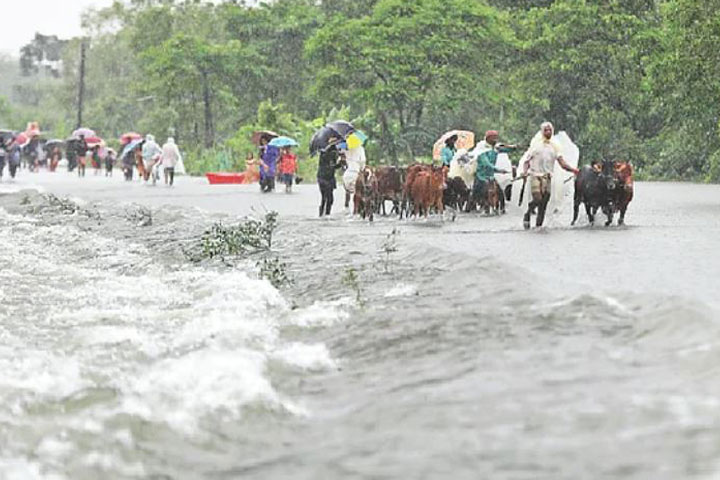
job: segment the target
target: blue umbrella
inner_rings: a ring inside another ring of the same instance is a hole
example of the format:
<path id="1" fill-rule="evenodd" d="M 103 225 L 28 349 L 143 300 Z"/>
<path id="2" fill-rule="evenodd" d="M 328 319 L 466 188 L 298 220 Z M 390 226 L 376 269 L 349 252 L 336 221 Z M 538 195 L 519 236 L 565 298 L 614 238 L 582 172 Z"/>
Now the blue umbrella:
<path id="1" fill-rule="evenodd" d="M 296 140 L 285 136 L 281 136 L 276 138 L 275 138 L 269 142 L 269 146 L 270 145 L 280 148 L 289 147 L 296 147 L 299 145 Z"/>
<path id="2" fill-rule="evenodd" d="M 121 159 L 134 150 L 136 147 L 144 142 L 144 139 L 138 139 L 132 141 L 126 145 L 122 152 L 120 156 Z"/>

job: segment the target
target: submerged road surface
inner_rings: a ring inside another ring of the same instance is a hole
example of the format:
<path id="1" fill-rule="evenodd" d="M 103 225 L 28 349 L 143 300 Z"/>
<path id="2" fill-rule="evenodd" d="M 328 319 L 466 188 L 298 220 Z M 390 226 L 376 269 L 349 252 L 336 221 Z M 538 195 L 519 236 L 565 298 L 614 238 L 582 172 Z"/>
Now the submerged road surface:
<path id="1" fill-rule="evenodd" d="M 720 186 L 639 182 L 624 227 L 569 227 L 570 210 L 555 215 L 546 229 L 524 232 L 517 207 L 501 218 L 476 215 L 405 221 L 382 217 L 371 225 L 342 212 L 342 189 L 338 189 L 334 215 L 316 219 L 319 196 L 315 185 L 300 185 L 293 194 L 260 194 L 257 186 L 209 186 L 204 179 L 179 177 L 174 189 L 91 175 L 81 179 L 66 173 L 24 173 L 14 182 L 0 185 L 0 478 L 146 478 L 571 479 L 714 479 L 720 475 L 720 253 Z M 192 264 L 181 249 L 210 223 L 270 210 L 281 213 L 275 249 L 295 283 L 278 290 L 256 277 L 254 264 Z M 88 209 L 72 215 L 27 188 L 73 199 Z M 130 203 L 151 207 L 153 225 L 136 224 Z"/>

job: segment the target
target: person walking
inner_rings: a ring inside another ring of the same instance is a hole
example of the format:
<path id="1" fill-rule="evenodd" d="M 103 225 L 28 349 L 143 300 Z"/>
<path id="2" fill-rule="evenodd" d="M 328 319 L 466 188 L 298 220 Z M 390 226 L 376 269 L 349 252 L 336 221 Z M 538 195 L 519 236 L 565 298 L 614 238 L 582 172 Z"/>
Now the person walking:
<path id="1" fill-rule="evenodd" d="M 20 168 L 22 159 L 22 148 L 14 139 L 10 145 L 9 151 L 8 166 L 11 179 L 15 178 L 17 171 Z"/>
<path id="2" fill-rule="evenodd" d="M 154 135 L 148 134 L 142 147 L 142 158 L 144 166 L 144 181 L 147 183 L 150 178 L 152 178 L 152 185 L 155 186 L 157 179 L 157 171 L 156 167 L 159 163 L 162 154 L 162 150 L 156 142 Z"/>
<path id="3" fill-rule="evenodd" d="M 177 165 L 181 160 L 181 155 L 173 137 L 169 137 L 163 146 L 162 151 L 161 161 L 164 171 L 164 177 L 165 185 L 172 187 L 174 183 L 175 169 Z"/>
<path id="4" fill-rule="evenodd" d="M 319 216 L 330 215 L 334 199 L 334 190 L 336 187 L 335 171 L 346 164 L 344 159 L 340 155 L 336 145 L 331 145 L 321 152 L 318 165 L 317 178 L 318 185 L 321 193 L 321 203 L 319 209 Z"/>
<path id="5" fill-rule="evenodd" d="M 277 164 L 280 153 L 279 148 L 266 143 L 262 152 L 260 167 L 260 184 L 261 192 L 268 193 L 275 190 L 275 176 L 277 172 Z"/>
<path id="6" fill-rule="evenodd" d="M 9 145 L 12 141 L 12 138 L 6 140 L 4 137 L 0 137 L 0 181 L 2 178 L 7 159 L 8 159 L 8 153 Z"/>
<path id="7" fill-rule="evenodd" d="M 366 155 L 364 147 L 361 145 L 356 148 L 351 149 L 347 149 L 344 153 L 347 167 L 343 175 L 343 185 L 345 192 L 345 201 L 344 205 L 345 209 L 349 209 L 351 197 L 355 192 L 355 186 L 360 172 L 366 168 Z"/>
<path id="8" fill-rule="evenodd" d="M 458 139 L 458 135 L 453 135 L 445 140 L 445 145 L 441 151 L 441 156 L 442 166 L 450 167 L 451 162 L 457 151 L 456 146 Z"/>
<path id="9" fill-rule="evenodd" d="M 105 159 L 105 177 L 112 177 L 114 164 L 116 160 L 116 152 L 112 149 L 108 149 Z"/>
<path id="10" fill-rule="evenodd" d="M 80 135 L 78 140 L 75 145 L 75 149 L 77 158 L 78 177 L 84 177 L 86 168 L 87 158 L 87 153 L 89 148 L 84 136 L 85 135 Z"/>
<path id="11" fill-rule="evenodd" d="M 523 169 L 523 177 L 530 177 L 530 189 L 531 197 L 528 208 L 523 218 L 523 227 L 529 230 L 531 215 L 537 207 L 536 227 L 542 227 L 548 203 L 550 199 L 552 175 L 556 162 L 565 170 L 577 175 L 580 171 L 565 162 L 559 145 L 553 141 L 554 129 L 552 123 L 546 122 L 541 125 L 541 135 L 539 141 L 534 141 L 522 161 Z"/>
<path id="12" fill-rule="evenodd" d="M 477 158 L 478 167 L 481 163 L 485 165 L 485 173 L 489 173 L 486 163 L 496 167 L 499 153 L 511 153 L 518 148 L 514 145 L 506 145 L 498 143 L 499 133 L 496 129 L 486 131 L 484 140 L 477 145 L 473 151 L 473 155 Z M 505 213 L 505 193 L 500 194 L 500 209 L 501 213 Z"/>
<path id="13" fill-rule="evenodd" d="M 282 154 L 279 165 L 279 172 L 281 176 L 281 180 L 285 185 L 285 190 L 287 194 L 292 193 L 292 187 L 297 169 L 297 156 L 292 152 L 290 147 L 284 147 L 282 150 Z"/>

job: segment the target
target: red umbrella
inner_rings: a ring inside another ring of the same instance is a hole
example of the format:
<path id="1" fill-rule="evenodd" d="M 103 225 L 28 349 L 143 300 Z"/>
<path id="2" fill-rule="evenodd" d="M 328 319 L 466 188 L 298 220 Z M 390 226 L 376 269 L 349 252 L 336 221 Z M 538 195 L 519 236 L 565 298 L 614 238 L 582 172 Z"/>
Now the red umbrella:
<path id="1" fill-rule="evenodd" d="M 138 140 L 142 138 L 143 138 L 141 134 L 134 132 L 129 132 L 122 135 L 121 134 L 120 140 L 122 144 L 126 144 L 132 142 L 130 141 Z"/>
<path id="2" fill-rule="evenodd" d="M 25 133 L 19 133 L 15 138 L 15 143 L 21 146 L 24 146 L 27 142 L 28 144 L 29 139 Z"/>
<path id="3" fill-rule="evenodd" d="M 90 147 L 91 148 L 102 144 L 103 140 L 101 138 L 94 136 L 89 136 L 91 137 L 86 137 L 85 140 L 89 148 Z"/>

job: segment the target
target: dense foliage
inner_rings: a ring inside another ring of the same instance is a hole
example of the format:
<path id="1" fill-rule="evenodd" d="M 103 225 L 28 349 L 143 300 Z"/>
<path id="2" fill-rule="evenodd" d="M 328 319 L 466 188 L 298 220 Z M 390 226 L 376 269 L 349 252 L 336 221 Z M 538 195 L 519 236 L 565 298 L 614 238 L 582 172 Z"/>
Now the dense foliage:
<path id="1" fill-rule="evenodd" d="M 248 139 L 253 129 L 270 129 L 295 137 L 306 147 L 313 130 L 327 121 L 342 117 L 354 121 L 370 135 L 369 156 L 372 163 L 400 162 L 428 155 L 434 140 L 448 128 L 499 129 L 504 140 L 526 145 L 542 120 L 550 120 L 580 143 L 584 161 L 600 158 L 629 158 L 644 177 L 720 181 L 720 0 L 378 0 L 279 0 L 251 7 L 237 1 L 205 3 L 192 0 L 132 0 L 86 14 L 87 69 L 84 123 L 110 139 L 130 130 L 175 136 L 188 153 L 188 166 L 193 171 L 241 168 L 246 154 L 253 148 Z M 81 38 L 65 42 L 40 36 L 22 52 L 21 73 L 0 84 L 0 127 L 21 128 L 21 123 L 36 117 L 46 131 L 65 136 L 75 125 Z M 45 73 L 35 64 L 45 55 L 57 58 L 62 49 L 62 72 Z M 302 162 L 305 176 L 311 175 L 312 161 Z M 9 71 L 7 58 L 0 69 Z"/>

